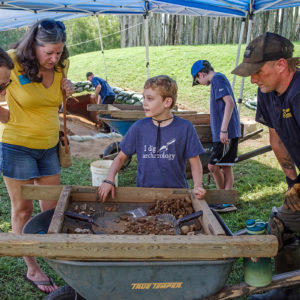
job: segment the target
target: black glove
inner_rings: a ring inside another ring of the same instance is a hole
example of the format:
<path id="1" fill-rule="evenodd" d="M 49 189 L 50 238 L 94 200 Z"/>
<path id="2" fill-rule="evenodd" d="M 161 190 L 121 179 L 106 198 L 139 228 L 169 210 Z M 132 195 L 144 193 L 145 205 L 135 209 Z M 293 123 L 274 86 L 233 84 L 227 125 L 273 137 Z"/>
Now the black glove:
<path id="1" fill-rule="evenodd" d="M 286 181 L 287 183 L 289 188 L 292 188 L 293 185 L 297 183 L 300 183 L 300 174 L 299 174 L 296 179 L 293 180 L 286 176 Z"/>

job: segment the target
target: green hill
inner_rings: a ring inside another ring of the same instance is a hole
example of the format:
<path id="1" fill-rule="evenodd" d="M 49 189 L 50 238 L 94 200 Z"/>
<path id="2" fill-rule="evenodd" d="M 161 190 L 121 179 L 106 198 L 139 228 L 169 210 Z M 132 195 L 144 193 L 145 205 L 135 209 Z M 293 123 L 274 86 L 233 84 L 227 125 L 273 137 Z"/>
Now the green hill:
<path id="1" fill-rule="evenodd" d="M 209 104 L 210 88 L 197 86 L 192 88 L 192 78 L 190 72 L 191 67 L 194 62 L 199 59 L 205 59 L 210 61 L 215 70 L 225 74 L 231 83 L 233 79 L 231 72 L 234 69 L 237 50 L 237 45 L 199 45 L 195 46 L 170 46 L 150 47 L 150 76 L 154 76 L 163 74 L 168 75 L 177 80 L 178 86 L 178 102 L 191 109 L 205 112 L 209 112 Z M 147 78 L 146 71 L 146 52 L 144 47 L 133 47 L 131 48 L 115 49 L 105 51 L 105 60 L 107 71 L 107 78 L 110 85 L 133 90 L 138 92 L 142 92 L 144 83 Z M 98 76 L 105 79 L 105 71 L 102 53 L 99 51 L 78 55 L 71 57 L 71 63 L 68 77 L 72 80 L 77 81 L 86 80 L 85 76 L 86 72 L 91 71 Z M 256 85 L 251 85 L 249 77 L 245 79 L 244 93 L 243 98 L 254 98 L 257 89 Z M 235 90 L 234 89 L 236 101 L 239 97 L 241 81 L 241 77 L 236 77 Z M 241 115 L 248 116 L 253 116 L 254 112 L 243 105 L 242 104 Z M 300 42 L 296 42 L 294 56 L 300 56 Z M 244 44 L 240 53 L 244 52 L 245 46 Z"/>

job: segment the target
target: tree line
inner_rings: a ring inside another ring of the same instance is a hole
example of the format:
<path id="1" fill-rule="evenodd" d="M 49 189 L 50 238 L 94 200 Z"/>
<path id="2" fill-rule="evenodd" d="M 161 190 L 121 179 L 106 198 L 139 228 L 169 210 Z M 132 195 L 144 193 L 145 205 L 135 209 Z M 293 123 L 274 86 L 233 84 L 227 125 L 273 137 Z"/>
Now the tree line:
<path id="1" fill-rule="evenodd" d="M 224 17 L 185 16 L 151 13 L 149 17 L 149 44 L 154 46 L 167 45 L 187 45 L 210 44 L 231 44 L 238 43 L 242 24 L 242 18 Z M 262 12 L 256 14 L 252 17 L 253 25 L 251 35 L 251 39 L 267 31 L 275 32 L 284 36 L 293 41 L 299 41 L 300 37 L 300 7 L 282 9 Z M 121 38 L 121 47 L 143 46 L 145 42 L 143 16 L 120 16 Z M 245 23 L 245 28 L 243 36 L 243 44 L 246 40 L 248 27 L 248 17 Z M 141 24 L 138 26 L 134 25 Z"/>
<path id="2" fill-rule="evenodd" d="M 103 38 L 103 48 L 105 49 L 120 48 L 120 24 L 119 17 L 111 15 L 102 15 L 98 16 L 93 16 L 73 19 L 64 21 L 67 37 L 67 45 L 71 56 L 77 54 L 95 51 L 99 50 L 101 48 L 99 40 L 98 21 L 99 20 L 101 35 Z M 0 32 L 0 45 L 3 49 L 7 50 L 10 46 L 21 38 L 25 32 L 29 30 L 29 27 L 23 27 L 23 28 Z"/>
<path id="3" fill-rule="evenodd" d="M 222 17 L 189 16 L 149 13 L 149 43 L 154 46 L 167 45 L 187 45 L 210 44 L 233 44 L 238 43 L 241 29 L 242 18 Z M 122 48 L 126 47 L 141 46 L 145 46 L 144 20 L 144 16 L 128 16 L 100 15 L 74 19 L 64 21 L 67 32 L 67 43 L 70 55 L 74 55 L 94 51 L 98 51 L 101 47 L 99 39 L 98 22 L 99 21 L 104 49 Z M 253 26 L 251 34 L 251 39 L 267 31 L 276 32 L 294 41 L 300 41 L 300 7 L 289 8 L 262 12 L 258 13 L 253 16 Z M 8 31 L 0 32 L 0 46 L 6 50 L 9 48 L 9 45 L 17 41 L 29 28 L 26 27 Z M 248 20 L 246 20 L 242 43 L 246 43 Z"/>

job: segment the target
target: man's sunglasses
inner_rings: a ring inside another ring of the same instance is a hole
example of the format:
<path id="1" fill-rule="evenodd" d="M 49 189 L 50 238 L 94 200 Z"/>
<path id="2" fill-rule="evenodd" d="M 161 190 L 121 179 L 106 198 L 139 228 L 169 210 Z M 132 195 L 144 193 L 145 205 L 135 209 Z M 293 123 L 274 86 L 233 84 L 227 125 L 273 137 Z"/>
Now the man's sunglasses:
<path id="1" fill-rule="evenodd" d="M 2 92 L 4 90 L 11 84 L 12 80 L 9 80 L 8 82 L 4 84 L 0 84 L 0 92 Z"/>
<path id="2" fill-rule="evenodd" d="M 39 24 L 38 29 L 42 28 L 46 30 L 47 31 L 51 31 L 57 27 L 58 27 L 63 31 L 65 31 L 65 26 L 61 21 L 57 21 L 50 19 L 45 19 Z"/>

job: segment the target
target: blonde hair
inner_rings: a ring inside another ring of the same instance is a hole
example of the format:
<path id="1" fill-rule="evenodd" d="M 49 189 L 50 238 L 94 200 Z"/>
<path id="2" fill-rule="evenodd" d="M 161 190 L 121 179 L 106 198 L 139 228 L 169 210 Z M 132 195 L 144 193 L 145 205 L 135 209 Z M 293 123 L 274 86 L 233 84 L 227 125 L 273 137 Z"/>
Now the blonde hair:
<path id="1" fill-rule="evenodd" d="M 163 100 L 167 98 L 168 97 L 172 98 L 172 104 L 170 108 L 174 107 L 175 104 L 177 99 L 177 91 L 178 89 L 176 81 L 166 75 L 160 75 L 148 79 L 145 83 L 144 85 L 144 89 L 146 89 L 150 88 L 158 90 L 159 93 Z"/>

